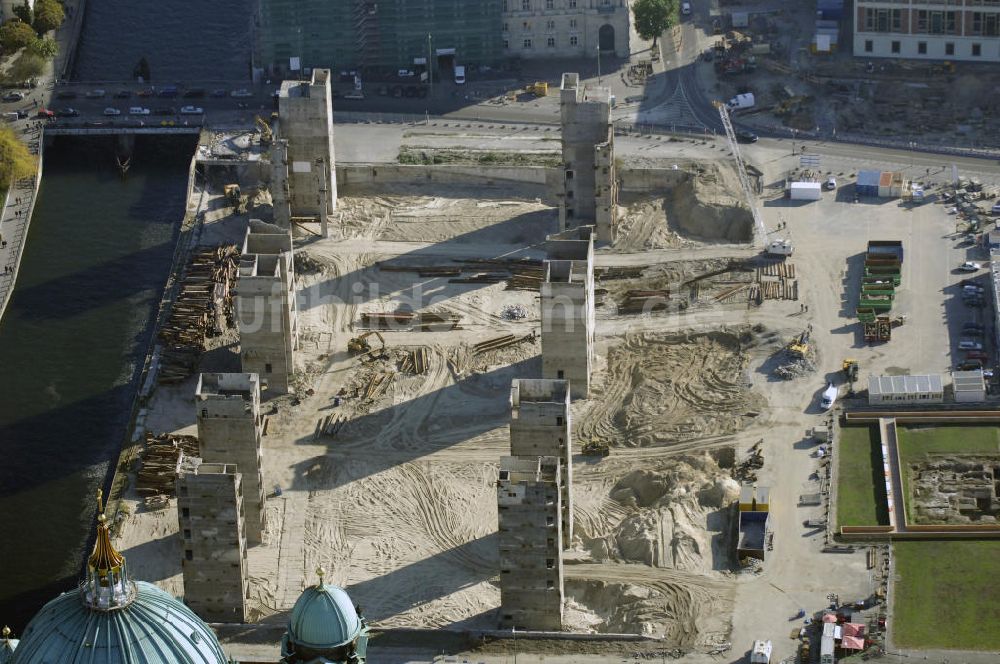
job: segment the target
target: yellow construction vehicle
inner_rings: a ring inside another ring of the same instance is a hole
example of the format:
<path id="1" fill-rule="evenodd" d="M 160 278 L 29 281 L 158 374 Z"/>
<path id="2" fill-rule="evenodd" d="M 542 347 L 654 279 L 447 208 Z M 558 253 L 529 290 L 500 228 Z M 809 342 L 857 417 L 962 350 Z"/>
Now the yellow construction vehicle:
<path id="1" fill-rule="evenodd" d="M 851 383 L 855 382 L 858 377 L 859 368 L 858 361 L 851 358 L 843 359 L 842 370 L 846 379 Z"/>
<path id="2" fill-rule="evenodd" d="M 788 349 L 791 354 L 801 358 L 803 358 L 808 354 L 810 333 L 806 330 L 792 340 L 788 345 Z"/>
<path id="3" fill-rule="evenodd" d="M 381 348 L 377 349 L 376 353 L 380 353 L 385 350 L 386 344 L 383 336 L 376 330 L 371 330 L 349 340 L 347 348 L 348 352 L 352 354 L 364 354 L 373 353 L 373 349 L 367 340 L 368 337 L 373 335 L 376 336 L 381 344 Z"/>
<path id="4" fill-rule="evenodd" d="M 601 441 L 588 441 L 582 445 L 581 450 L 582 454 L 586 456 L 594 456 L 607 457 L 610 453 L 609 445 L 605 442 Z"/>
<path id="5" fill-rule="evenodd" d="M 534 83 L 526 86 L 526 92 L 533 94 L 537 97 L 543 97 L 547 96 L 548 90 L 548 83 L 544 81 L 538 81 Z"/>
<path id="6" fill-rule="evenodd" d="M 255 123 L 260 132 L 260 141 L 262 145 L 270 145 L 273 140 L 273 133 L 269 124 L 259 116 L 255 116 Z"/>

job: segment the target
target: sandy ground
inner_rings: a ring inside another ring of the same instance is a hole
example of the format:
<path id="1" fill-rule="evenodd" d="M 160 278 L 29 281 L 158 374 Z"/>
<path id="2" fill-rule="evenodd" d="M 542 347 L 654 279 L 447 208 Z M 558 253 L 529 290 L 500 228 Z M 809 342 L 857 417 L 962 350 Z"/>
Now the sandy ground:
<path id="1" fill-rule="evenodd" d="M 759 309 L 703 298 L 684 311 L 621 316 L 606 305 L 599 310 L 595 398 L 573 405 L 575 441 L 606 440 L 613 450 L 605 460 L 575 456 L 576 540 L 566 559 L 567 627 L 578 630 L 633 631 L 665 638 L 656 646 L 705 653 L 728 641 L 737 656 L 756 638 L 773 638 L 777 658 L 793 654 L 789 619 L 799 608 L 820 609 L 831 591 L 846 599 L 866 596 L 872 591 L 863 553 L 823 555 L 823 535 L 803 532 L 802 519 L 823 517 L 826 508 L 797 508 L 798 495 L 821 489 L 810 477 L 818 465 L 804 431 L 822 422 L 816 398 L 846 355 L 860 360 L 863 374 L 901 367 L 915 372 L 944 371 L 953 362 L 949 346 L 966 313 L 950 294 L 959 278 L 951 268 L 974 255 L 953 240 L 954 222 L 936 204 L 905 211 L 894 202 L 854 205 L 846 194 L 835 193 L 799 208 L 766 194 L 761 210 L 769 227 L 785 221 L 795 244 L 802 302 L 766 301 Z M 299 276 L 302 388 L 299 404 L 286 397 L 269 401 L 264 485 L 282 487 L 282 496 L 268 499 L 269 525 L 265 543 L 250 550 L 253 610 L 278 623 L 321 564 L 350 592 L 376 626 L 491 628 L 498 607 L 495 486 L 498 458 L 508 452 L 509 381 L 540 374 L 539 346 L 529 340 L 499 352 L 473 355 L 471 345 L 507 333 L 526 335 L 539 325 L 536 293 L 504 290 L 503 284 L 462 284 L 379 269 L 377 263 L 442 264 L 450 259 L 532 255 L 557 216 L 534 192 L 461 189 L 449 192 L 408 189 L 344 192 L 342 237 L 299 243 L 313 270 Z M 605 284 L 610 299 L 631 288 L 664 288 L 721 262 L 755 253 L 745 246 L 703 243 L 669 226 L 666 203 L 654 198 L 633 214 L 643 216 L 631 250 L 599 251 L 597 264 L 650 266 L 637 283 Z M 854 266 L 868 239 L 904 239 L 907 254 L 898 309 L 910 317 L 888 346 L 864 346 L 853 316 Z M 737 490 L 722 449 L 735 447 L 738 459 L 760 439 L 766 459 L 757 482 L 771 487 L 774 549 L 760 574 L 734 574 L 728 508 Z M 182 592 L 174 510 L 137 511 L 126 521 L 120 541 L 137 577 L 152 580 L 178 595 Z M 462 329 L 446 332 L 387 331 L 389 359 L 364 364 L 344 351 L 362 313 L 403 309 L 459 315 Z M 808 323 L 813 324 L 819 370 L 791 381 L 778 381 L 769 374 L 768 358 Z M 151 405 L 149 424 L 154 431 L 193 430 L 192 384 L 159 389 Z M 348 398 L 335 408 L 334 396 L 364 384 L 376 372 L 394 372 L 385 392 L 372 400 Z M 753 153 L 770 183 L 796 160 L 784 152 L 763 148 Z M 395 371 L 403 349 L 427 347 L 430 369 L 421 376 Z M 629 653 L 654 646 L 561 645 L 553 649 L 536 643 L 534 652 Z M 349 419 L 335 437 L 315 434 L 318 420 L 337 413 Z M 824 161 L 824 170 L 852 173 L 854 155 Z M 500 314 L 509 305 L 523 305 L 525 318 L 507 321 Z M 485 662 L 501 651 L 481 650 Z M 220 352 L 211 362 L 230 361 Z"/>

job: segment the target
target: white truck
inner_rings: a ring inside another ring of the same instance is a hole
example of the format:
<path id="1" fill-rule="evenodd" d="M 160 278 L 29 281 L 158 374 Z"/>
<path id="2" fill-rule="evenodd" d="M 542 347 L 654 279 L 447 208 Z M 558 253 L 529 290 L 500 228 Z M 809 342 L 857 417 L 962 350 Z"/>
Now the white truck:
<path id="1" fill-rule="evenodd" d="M 769 640 L 765 641 L 761 640 L 756 640 L 753 644 L 750 657 L 749 664 L 769 664 L 771 661 L 772 647 L 772 642 Z"/>
<path id="2" fill-rule="evenodd" d="M 752 108 L 755 104 L 755 98 L 753 93 L 744 93 L 737 95 L 728 101 L 727 104 L 729 110 L 738 110 Z"/>
<path id="3" fill-rule="evenodd" d="M 769 255 L 791 256 L 793 253 L 793 245 L 790 239 L 776 239 L 769 242 L 765 249 L 765 253 Z"/>

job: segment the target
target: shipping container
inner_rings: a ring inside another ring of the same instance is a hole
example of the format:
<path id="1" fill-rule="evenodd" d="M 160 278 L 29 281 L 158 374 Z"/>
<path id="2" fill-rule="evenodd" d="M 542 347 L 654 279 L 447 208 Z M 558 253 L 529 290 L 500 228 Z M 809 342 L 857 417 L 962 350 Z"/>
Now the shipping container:
<path id="1" fill-rule="evenodd" d="M 790 198 L 793 200 L 819 200 L 821 197 L 821 183 L 817 182 L 792 182 L 790 186 Z"/>
<path id="2" fill-rule="evenodd" d="M 856 191 L 859 196 L 866 196 L 877 197 L 879 192 L 879 184 L 881 172 L 872 170 L 860 170 L 857 175 L 856 186 Z"/>

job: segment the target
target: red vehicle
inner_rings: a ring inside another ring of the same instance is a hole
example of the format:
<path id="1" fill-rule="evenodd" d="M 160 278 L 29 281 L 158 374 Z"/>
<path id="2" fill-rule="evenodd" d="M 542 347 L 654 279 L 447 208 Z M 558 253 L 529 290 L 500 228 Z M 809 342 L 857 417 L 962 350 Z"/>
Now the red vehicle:
<path id="1" fill-rule="evenodd" d="M 965 355 L 966 359 L 973 360 L 987 361 L 990 357 L 983 351 L 967 351 Z"/>
<path id="2" fill-rule="evenodd" d="M 38 110 L 36 117 L 40 118 L 49 119 L 55 119 L 56 115 L 54 111 L 42 108 Z"/>

